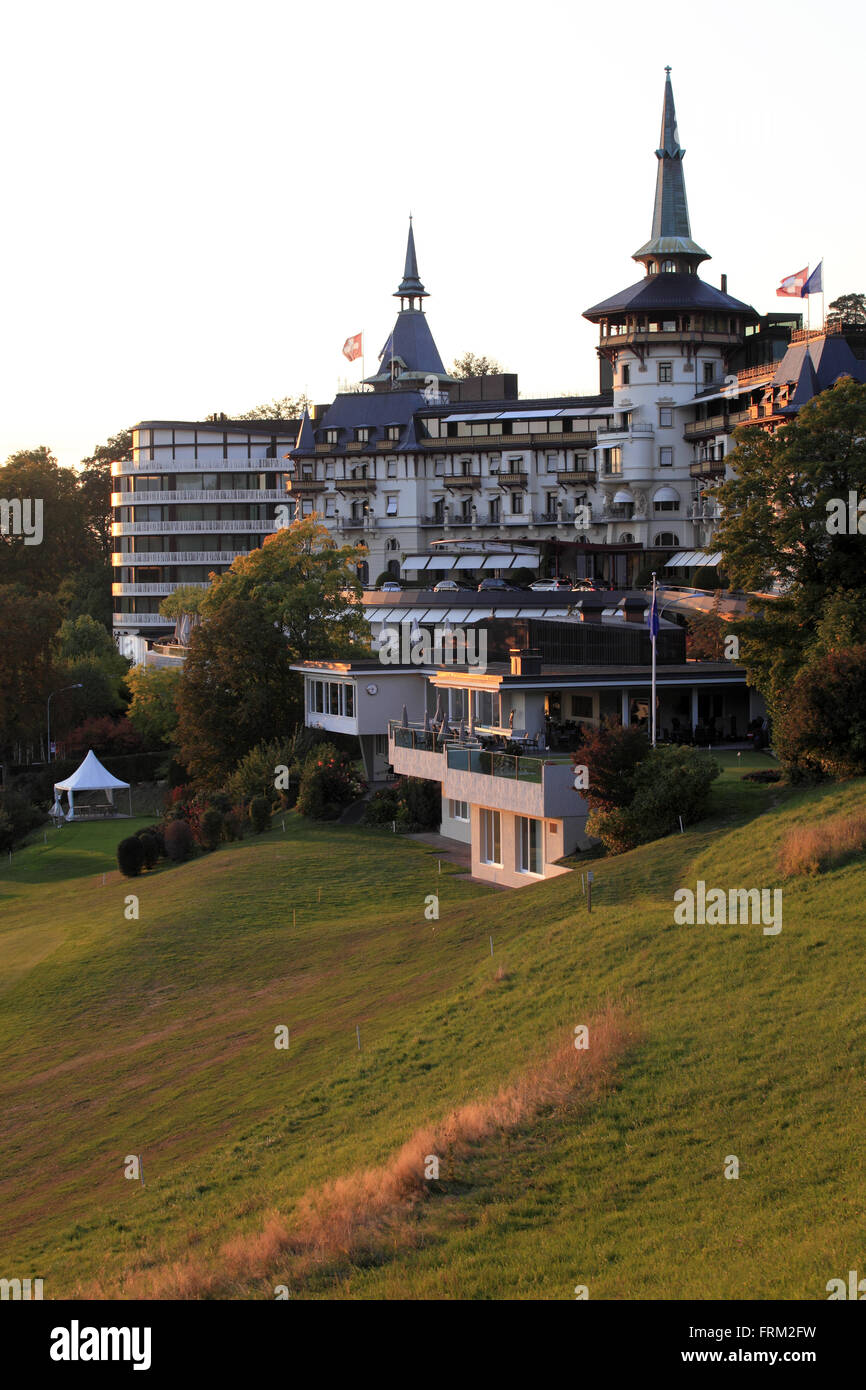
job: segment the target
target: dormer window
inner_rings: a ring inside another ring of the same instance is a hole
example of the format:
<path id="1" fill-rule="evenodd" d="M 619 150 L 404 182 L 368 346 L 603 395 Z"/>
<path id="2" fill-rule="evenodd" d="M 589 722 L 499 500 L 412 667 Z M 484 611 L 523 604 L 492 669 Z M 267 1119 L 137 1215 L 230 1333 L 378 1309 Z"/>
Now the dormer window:
<path id="1" fill-rule="evenodd" d="M 399 441 L 401 427 L 398 425 L 390 425 L 386 427 L 386 438 L 388 441 L 395 442 Z"/>
<path id="2" fill-rule="evenodd" d="M 339 429 L 329 429 L 325 431 L 325 443 L 331 445 L 336 445 L 339 441 Z"/>
<path id="3" fill-rule="evenodd" d="M 370 427 L 360 427 L 355 429 L 355 438 L 356 442 L 365 443 L 369 442 L 370 436 Z"/>
<path id="4" fill-rule="evenodd" d="M 666 260 L 661 263 L 661 269 L 663 273 L 671 273 L 676 271 L 676 263 L 672 260 Z"/>

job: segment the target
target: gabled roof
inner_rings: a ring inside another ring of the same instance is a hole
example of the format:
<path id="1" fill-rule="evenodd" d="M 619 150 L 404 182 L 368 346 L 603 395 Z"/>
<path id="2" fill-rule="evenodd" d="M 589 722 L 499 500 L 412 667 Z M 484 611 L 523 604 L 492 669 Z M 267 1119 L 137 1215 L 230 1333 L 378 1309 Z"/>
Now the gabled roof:
<path id="1" fill-rule="evenodd" d="M 842 335 L 828 335 L 790 346 L 778 366 L 772 381 L 772 385 L 794 384 L 794 389 L 784 410 L 796 411 L 816 395 L 833 386 L 840 377 L 849 376 L 861 383 L 866 383 L 866 362 L 857 359 Z"/>

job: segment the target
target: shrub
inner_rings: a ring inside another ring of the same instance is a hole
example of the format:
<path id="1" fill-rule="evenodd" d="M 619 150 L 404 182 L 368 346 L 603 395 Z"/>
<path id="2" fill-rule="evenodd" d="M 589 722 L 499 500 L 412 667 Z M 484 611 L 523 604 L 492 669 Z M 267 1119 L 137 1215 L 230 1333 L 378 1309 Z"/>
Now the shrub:
<path id="1" fill-rule="evenodd" d="M 426 779 L 416 778 L 403 778 L 401 784 L 401 789 L 406 809 L 410 829 L 414 832 L 439 829 L 442 817 L 441 810 L 441 784 Z"/>
<path id="2" fill-rule="evenodd" d="M 694 588 L 706 590 L 717 590 L 720 586 L 720 580 L 718 568 L 714 566 L 710 567 L 699 567 L 695 572 L 692 582 Z"/>
<path id="3" fill-rule="evenodd" d="M 223 828 L 223 814 L 213 806 L 204 811 L 201 817 L 199 834 L 200 842 L 205 849 L 209 851 L 215 850 L 221 840 Z"/>
<path id="4" fill-rule="evenodd" d="M 141 838 L 137 836 L 130 836 L 121 841 L 117 848 L 117 857 L 119 869 L 123 875 L 130 878 L 139 876 L 145 861 L 145 853 Z"/>
<path id="5" fill-rule="evenodd" d="M 165 834 L 165 847 L 167 857 L 174 862 L 179 862 L 189 858 L 192 853 L 194 844 L 192 832 L 187 821 L 183 819 L 177 819 L 169 822 L 166 827 Z"/>
<path id="6" fill-rule="evenodd" d="M 226 841 L 233 842 L 242 840 L 244 835 L 244 821 L 242 813 L 238 808 L 233 808 L 223 816 L 223 835 Z"/>
<path id="7" fill-rule="evenodd" d="M 852 856 L 866 850 L 866 811 L 853 814 L 842 814 L 832 817 L 821 825 L 796 827 L 786 834 L 779 851 L 779 869 L 783 876 L 812 875 L 837 864 Z"/>
<path id="8" fill-rule="evenodd" d="M 848 778 L 866 773 L 866 644 L 823 655 L 817 663 L 804 667 L 797 675 L 774 736 L 774 747 L 793 781 L 827 777 Z"/>
<path id="9" fill-rule="evenodd" d="M 139 837 L 147 835 L 153 838 L 157 846 L 157 853 L 159 858 L 165 858 L 165 847 L 164 830 L 163 826 L 157 824 L 151 826 L 142 828 L 138 833 Z"/>
<path id="10" fill-rule="evenodd" d="M 45 822 L 46 813 L 19 791 L 8 791 L 0 795 L 0 850 L 8 851 L 23 840 L 29 832 Z"/>
<path id="11" fill-rule="evenodd" d="M 350 755 L 346 752 L 339 752 L 332 744 L 322 744 L 311 752 L 306 760 L 301 778 L 296 808 L 302 815 L 319 820 L 330 820 L 338 818 L 342 810 L 360 795 L 363 785 L 355 776 Z"/>
<path id="12" fill-rule="evenodd" d="M 680 746 L 664 746 L 653 749 L 635 772 L 635 793 L 629 810 L 634 821 L 640 828 L 640 841 L 644 842 L 664 836 L 678 827 L 680 816 L 684 826 L 700 819 L 705 813 L 712 781 L 719 776 L 720 769 L 715 760 L 691 748 Z"/>
<path id="13" fill-rule="evenodd" d="M 634 726 L 623 727 L 612 719 L 608 719 L 598 728 L 590 732 L 574 757 L 574 766 L 586 765 L 588 772 L 588 787 L 583 796 L 591 809 L 604 811 L 630 806 L 634 792 L 634 777 L 639 763 L 649 755 L 651 748 L 645 732 Z"/>
<path id="14" fill-rule="evenodd" d="M 588 834 L 599 839 L 610 854 L 619 854 L 634 848 L 640 841 L 639 828 L 628 809 L 613 807 L 608 810 L 596 809 L 589 813 L 586 823 L 586 830 Z"/>
<path id="15" fill-rule="evenodd" d="M 142 849 L 144 867 L 149 870 L 155 867 L 160 857 L 159 845 L 154 835 L 147 831 L 140 831 L 137 836 Z"/>
<path id="16" fill-rule="evenodd" d="M 255 833 L 260 834 L 269 829 L 271 821 L 271 807 L 268 798 L 264 796 L 257 796 L 252 799 L 249 808 L 249 817 Z"/>
<path id="17" fill-rule="evenodd" d="M 759 783 L 778 783 L 782 778 L 782 771 L 775 769 L 761 769 L 744 774 L 741 780 Z"/>
<path id="18" fill-rule="evenodd" d="M 366 805 L 362 823 L 370 826 L 389 824 L 396 820 L 401 809 L 401 805 L 397 787 L 387 787 L 373 793 Z"/>
<path id="19" fill-rule="evenodd" d="M 315 744 L 317 736 L 314 731 L 299 726 L 290 737 L 259 743 L 238 763 L 226 785 L 226 792 L 232 803 L 248 804 L 256 795 L 264 795 L 272 799 L 279 792 L 281 804 L 288 806 L 295 805 L 301 766 Z M 276 787 L 277 768 L 286 767 L 289 772 L 289 786 L 281 789 Z"/>

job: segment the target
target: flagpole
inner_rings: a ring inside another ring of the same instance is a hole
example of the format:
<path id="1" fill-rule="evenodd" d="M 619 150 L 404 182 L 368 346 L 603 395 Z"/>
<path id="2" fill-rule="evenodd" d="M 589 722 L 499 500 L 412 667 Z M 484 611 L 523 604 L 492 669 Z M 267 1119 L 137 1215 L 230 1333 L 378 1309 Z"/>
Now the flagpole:
<path id="1" fill-rule="evenodd" d="M 656 747 L 657 732 L 656 697 L 656 633 L 655 628 L 657 619 L 656 608 L 656 598 L 657 588 L 656 571 L 652 575 L 653 583 L 651 617 L 652 670 L 652 699 L 651 720 L 652 748 Z"/>

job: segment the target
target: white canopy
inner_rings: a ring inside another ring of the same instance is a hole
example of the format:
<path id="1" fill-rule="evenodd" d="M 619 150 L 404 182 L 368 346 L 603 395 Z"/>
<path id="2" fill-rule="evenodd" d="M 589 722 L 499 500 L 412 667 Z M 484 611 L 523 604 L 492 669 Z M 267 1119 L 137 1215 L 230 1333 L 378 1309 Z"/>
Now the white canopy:
<path id="1" fill-rule="evenodd" d="M 130 815 L 131 813 L 131 795 L 130 784 L 115 777 L 103 767 L 92 750 L 89 750 L 81 765 L 66 779 L 55 784 L 54 791 L 55 798 L 52 814 L 58 817 L 63 816 L 60 793 L 67 792 L 69 809 L 65 816 L 66 821 L 75 818 L 74 793 L 104 792 L 106 797 L 106 808 L 114 808 L 114 791 L 126 789 L 130 795 Z"/>

